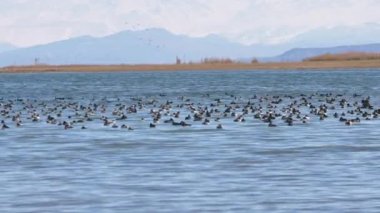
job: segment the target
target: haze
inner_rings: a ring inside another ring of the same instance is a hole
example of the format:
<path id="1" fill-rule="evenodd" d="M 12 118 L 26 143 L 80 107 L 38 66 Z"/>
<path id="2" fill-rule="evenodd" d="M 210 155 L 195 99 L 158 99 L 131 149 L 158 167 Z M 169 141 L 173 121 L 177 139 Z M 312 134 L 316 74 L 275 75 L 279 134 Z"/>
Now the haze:
<path id="1" fill-rule="evenodd" d="M 290 42 L 301 34 L 345 28 L 362 29 L 368 29 L 368 34 L 358 39 L 355 43 L 364 43 L 373 42 L 378 33 L 371 33 L 371 29 L 377 29 L 380 22 L 380 1 L 374 0 L 315 0 L 311 1 L 297 0 L 183 0 L 179 1 L 169 0 L 95 0 L 67 0 L 63 1 L 57 0 L 44 1 L 40 0 L 1 0 L 0 5 L 0 42 L 9 43 L 21 47 L 36 45 L 84 35 L 101 36 L 112 34 L 124 30 L 139 30 L 149 28 L 162 28 L 174 33 L 192 36 L 204 36 L 210 34 L 216 34 L 237 42 L 249 44 L 275 45 Z M 317 39 L 315 44 L 321 43 Z"/>

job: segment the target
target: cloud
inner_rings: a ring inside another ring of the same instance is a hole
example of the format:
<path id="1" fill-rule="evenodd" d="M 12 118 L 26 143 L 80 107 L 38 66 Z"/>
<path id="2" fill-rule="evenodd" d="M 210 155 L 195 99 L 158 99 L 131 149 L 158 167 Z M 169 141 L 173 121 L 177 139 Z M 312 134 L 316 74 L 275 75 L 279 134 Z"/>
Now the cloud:
<path id="1" fill-rule="evenodd" d="M 233 40 L 246 43 L 282 43 L 297 35 L 316 28 L 327 27 L 359 25 L 365 23 L 380 23 L 380 1 L 376 0 L 240 0 L 141 0 L 52 0 L 47 1 L 39 0 L 1 0 L 0 5 L 0 40 L 23 46 L 38 44 L 83 35 L 101 36 L 127 29 L 140 29 L 152 27 L 158 27 L 165 28 L 173 32 L 195 36 L 200 36 L 212 33 L 221 34 Z"/>

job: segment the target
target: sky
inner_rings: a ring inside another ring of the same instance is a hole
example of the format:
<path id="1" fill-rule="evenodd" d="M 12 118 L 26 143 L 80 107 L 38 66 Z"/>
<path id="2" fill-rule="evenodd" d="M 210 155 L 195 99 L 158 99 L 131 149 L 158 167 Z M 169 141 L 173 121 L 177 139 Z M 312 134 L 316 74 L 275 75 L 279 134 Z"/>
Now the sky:
<path id="1" fill-rule="evenodd" d="M 380 24 L 380 0 L 375 0 L 0 0 L 0 42 L 6 42 L 22 47 L 39 44 L 86 35 L 103 36 L 125 30 L 139 30 L 149 28 L 163 28 L 177 34 L 183 34 L 191 36 L 204 36 L 210 34 L 218 34 L 237 42 L 248 44 L 273 44 L 284 43 L 302 33 L 318 28 L 329 28 L 339 26 L 355 26 L 368 23 Z"/>

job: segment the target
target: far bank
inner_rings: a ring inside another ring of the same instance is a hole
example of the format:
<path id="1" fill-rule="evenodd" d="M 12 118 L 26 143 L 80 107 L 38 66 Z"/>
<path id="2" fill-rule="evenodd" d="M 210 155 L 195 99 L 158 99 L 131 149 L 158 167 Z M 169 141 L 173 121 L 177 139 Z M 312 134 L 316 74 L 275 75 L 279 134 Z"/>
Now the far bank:
<path id="1" fill-rule="evenodd" d="M 204 64 L 139 64 L 133 65 L 129 64 L 109 65 L 41 65 L 19 66 L 9 66 L 0 68 L 0 73 L 29 73 L 52 72 L 116 72 L 139 71 L 210 71 L 214 70 L 235 71 L 245 70 L 249 71 L 262 70 L 320 70 L 327 69 L 331 70 L 352 69 L 380 68 L 380 60 L 360 60 L 354 61 L 316 61 L 294 62 L 272 63 L 226 63 Z"/>

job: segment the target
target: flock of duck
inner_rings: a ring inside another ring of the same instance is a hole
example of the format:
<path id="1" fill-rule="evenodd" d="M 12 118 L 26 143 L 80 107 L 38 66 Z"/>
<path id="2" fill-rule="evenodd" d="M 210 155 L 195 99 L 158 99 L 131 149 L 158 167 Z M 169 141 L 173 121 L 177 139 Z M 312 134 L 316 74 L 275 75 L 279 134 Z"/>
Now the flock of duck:
<path id="1" fill-rule="evenodd" d="M 42 129 L 46 125 L 53 125 L 66 130 L 75 128 L 80 129 L 86 129 L 94 124 L 109 128 L 119 128 L 131 131 L 135 129 L 131 123 L 140 122 L 145 122 L 146 128 L 156 128 L 163 125 L 184 128 L 191 128 L 191 126 L 213 125 L 217 129 L 224 129 L 226 124 L 230 125 L 234 123 L 255 122 L 262 123 L 269 127 L 301 125 L 315 121 L 322 122 L 327 119 L 333 119 L 348 126 L 358 124 L 363 121 L 378 119 L 380 108 L 376 108 L 372 105 L 371 97 L 358 95 L 348 95 L 327 93 L 327 94 L 316 93 L 307 95 L 303 94 L 296 95 L 253 95 L 246 98 L 226 93 L 221 96 L 206 94 L 199 98 L 176 97 L 171 100 L 164 94 L 160 94 L 155 97 L 147 97 L 143 98 L 135 97 L 123 100 L 119 98 L 113 99 L 85 100 L 87 99 L 76 100 L 69 98 L 56 98 L 52 100 L 10 99 L 0 98 L 0 111 L 1 129 L 21 128 L 38 124 Z M 196 103 L 201 101 L 204 103 Z"/>

